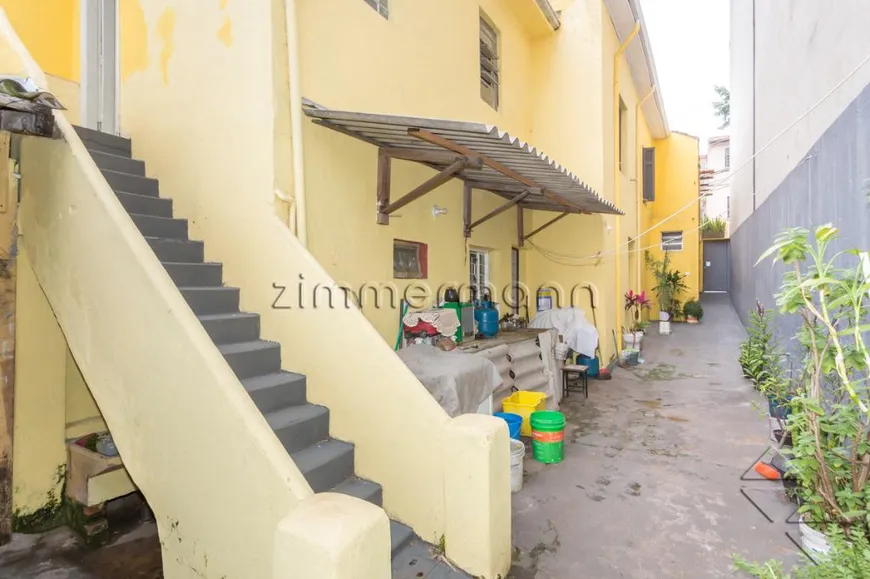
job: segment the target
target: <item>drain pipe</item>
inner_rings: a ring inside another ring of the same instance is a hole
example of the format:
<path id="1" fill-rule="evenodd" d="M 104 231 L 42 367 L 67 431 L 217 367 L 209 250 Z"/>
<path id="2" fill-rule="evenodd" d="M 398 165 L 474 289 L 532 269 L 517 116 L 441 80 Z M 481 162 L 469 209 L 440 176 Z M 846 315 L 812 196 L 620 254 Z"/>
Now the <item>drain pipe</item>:
<path id="1" fill-rule="evenodd" d="M 302 131 L 303 116 L 302 109 L 302 93 L 299 60 L 296 0 L 284 0 L 289 74 L 291 134 L 292 146 L 293 178 L 293 202 L 290 209 L 290 226 L 303 246 L 307 246 L 307 220 L 304 169 L 304 153 Z"/>
<path id="2" fill-rule="evenodd" d="M 614 58 L 613 100 L 614 106 L 614 172 L 614 203 L 618 208 L 620 204 L 620 166 L 619 159 L 621 147 L 620 118 L 620 59 L 627 48 L 640 31 L 640 23 L 636 21 L 633 30 L 615 53 Z M 617 248 L 616 257 L 616 283 L 617 301 L 621 296 L 621 262 L 619 252 Z M 615 230 L 615 247 L 618 248 L 621 244 L 621 218 L 617 215 Z M 617 328 L 621 329 L 623 320 L 621 303 L 616 309 L 617 317 Z"/>

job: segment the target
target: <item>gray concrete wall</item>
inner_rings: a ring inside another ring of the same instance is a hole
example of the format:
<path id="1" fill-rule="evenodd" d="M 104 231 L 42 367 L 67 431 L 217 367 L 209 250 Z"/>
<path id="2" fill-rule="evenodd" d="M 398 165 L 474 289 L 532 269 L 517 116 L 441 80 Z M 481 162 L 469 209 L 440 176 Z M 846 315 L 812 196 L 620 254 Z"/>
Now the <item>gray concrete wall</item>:
<path id="1" fill-rule="evenodd" d="M 776 234 L 789 227 L 803 227 L 812 230 L 817 226 L 829 222 L 840 228 L 841 240 L 831 249 L 870 248 L 870 85 L 868 85 L 814 144 L 806 155 L 754 212 L 732 232 L 732 268 L 731 291 L 732 300 L 744 324 L 748 322 L 749 309 L 754 307 L 756 297 L 768 307 L 775 307 L 775 298 L 784 269 L 782 263 L 772 267 L 770 261 L 755 266 L 756 259 L 772 244 Z M 800 320 L 793 318 L 778 321 L 782 336 L 794 336 Z"/>

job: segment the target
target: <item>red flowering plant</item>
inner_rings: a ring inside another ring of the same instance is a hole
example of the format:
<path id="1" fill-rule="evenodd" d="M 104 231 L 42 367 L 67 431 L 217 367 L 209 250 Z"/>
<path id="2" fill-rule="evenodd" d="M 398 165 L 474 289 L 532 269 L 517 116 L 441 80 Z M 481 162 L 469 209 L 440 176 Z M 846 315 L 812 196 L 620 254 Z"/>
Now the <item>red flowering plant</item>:
<path id="1" fill-rule="evenodd" d="M 625 309 L 629 314 L 631 324 L 627 330 L 633 333 L 642 332 L 648 327 L 649 322 L 642 320 L 641 312 L 645 309 L 650 309 L 651 304 L 644 291 L 637 293 L 630 289 L 625 295 Z"/>

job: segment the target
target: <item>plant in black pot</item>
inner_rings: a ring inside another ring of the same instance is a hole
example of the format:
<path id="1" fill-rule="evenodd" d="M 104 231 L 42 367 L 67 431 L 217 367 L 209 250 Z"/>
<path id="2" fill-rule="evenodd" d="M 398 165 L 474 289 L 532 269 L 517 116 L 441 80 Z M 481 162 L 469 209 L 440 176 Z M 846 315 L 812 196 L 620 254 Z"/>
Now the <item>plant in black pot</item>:
<path id="1" fill-rule="evenodd" d="M 688 323 L 695 324 L 700 322 L 704 315 L 703 307 L 699 301 L 694 299 L 688 301 L 683 307 L 683 313 Z"/>

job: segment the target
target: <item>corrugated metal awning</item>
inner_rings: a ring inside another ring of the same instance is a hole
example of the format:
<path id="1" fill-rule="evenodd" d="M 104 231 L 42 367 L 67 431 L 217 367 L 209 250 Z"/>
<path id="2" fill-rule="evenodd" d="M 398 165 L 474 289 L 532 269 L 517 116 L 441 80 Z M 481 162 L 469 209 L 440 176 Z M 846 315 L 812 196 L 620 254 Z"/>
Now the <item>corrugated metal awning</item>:
<path id="1" fill-rule="evenodd" d="M 525 194 L 520 206 L 530 209 L 577 213 L 589 213 L 624 214 L 619 209 L 599 195 L 575 175 L 536 149 L 496 127 L 479 123 L 342 111 L 327 109 L 306 101 L 304 111 L 316 123 L 393 152 L 400 158 L 418 160 L 435 169 L 443 170 L 452 164 L 450 154 L 482 159 L 480 166 L 467 166 L 455 175 L 475 188 L 488 190 L 510 200 Z"/>

